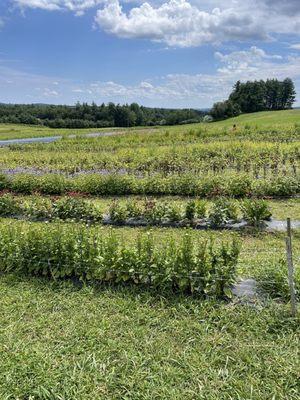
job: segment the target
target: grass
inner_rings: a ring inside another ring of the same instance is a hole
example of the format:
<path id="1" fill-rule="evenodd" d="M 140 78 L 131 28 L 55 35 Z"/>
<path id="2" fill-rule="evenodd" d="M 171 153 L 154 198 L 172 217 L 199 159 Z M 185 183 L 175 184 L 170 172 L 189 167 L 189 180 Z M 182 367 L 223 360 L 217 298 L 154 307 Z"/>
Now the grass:
<path id="1" fill-rule="evenodd" d="M 0 289 L 2 294 L 0 300 L 0 399 L 58 399 L 65 400 L 114 399 L 150 399 L 203 399 L 207 400 L 224 399 L 248 399 L 257 400 L 278 399 L 295 400 L 299 398 L 299 320 L 291 320 L 284 306 L 272 303 L 263 309 L 259 309 L 226 303 L 200 302 L 196 299 L 177 296 L 163 297 L 152 293 L 124 287 L 118 288 L 87 286 L 80 289 L 68 282 L 51 283 L 47 280 L 23 278 L 10 275 L 0 277 Z"/>
<path id="2" fill-rule="evenodd" d="M 70 134 L 74 134 L 78 135 L 93 132 L 120 130 L 125 132 L 130 131 L 141 131 L 146 132 L 156 130 L 174 132 L 174 133 L 183 131 L 187 132 L 192 129 L 196 129 L 199 127 L 204 127 L 212 132 L 215 130 L 221 130 L 225 128 L 232 128 L 235 123 L 238 128 L 248 126 L 252 128 L 284 128 L 289 129 L 294 128 L 295 124 L 300 124 L 300 112 L 299 108 L 294 110 L 274 111 L 245 114 L 223 121 L 206 124 L 201 123 L 195 124 L 183 125 L 167 127 L 149 127 L 125 128 L 99 128 L 77 129 L 56 129 L 40 126 L 32 125 L 10 124 L 0 124 L 0 140 L 20 138 L 53 136 L 58 135 L 67 136 Z"/>
<path id="3" fill-rule="evenodd" d="M 233 126 L 233 124 L 240 125 L 248 125 L 252 127 L 263 127 L 272 126 L 273 128 L 280 127 L 285 127 L 300 123 L 300 112 L 299 108 L 294 110 L 270 111 L 259 112 L 255 113 L 243 114 L 237 117 L 233 118 L 227 120 L 214 123 L 215 126 L 220 126 L 224 127 Z"/>

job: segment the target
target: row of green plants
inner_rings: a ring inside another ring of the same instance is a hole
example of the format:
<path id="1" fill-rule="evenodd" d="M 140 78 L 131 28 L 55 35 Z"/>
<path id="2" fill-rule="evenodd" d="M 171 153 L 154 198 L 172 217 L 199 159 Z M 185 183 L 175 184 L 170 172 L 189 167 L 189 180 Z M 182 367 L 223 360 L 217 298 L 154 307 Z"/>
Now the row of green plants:
<path id="1" fill-rule="evenodd" d="M 146 174 L 158 172 L 163 174 L 184 172 L 191 170 L 199 172 L 204 171 L 218 172 L 223 170 L 242 171 L 254 174 L 258 173 L 273 174 L 288 172 L 295 173 L 299 170 L 300 156 L 298 143 L 283 143 L 226 141 L 209 143 L 196 143 L 186 144 L 176 141 L 167 145 L 163 144 L 151 143 L 150 135 L 144 134 L 145 140 L 139 135 L 138 148 L 131 145 L 130 141 L 126 140 L 126 136 L 115 137 L 113 143 L 107 143 L 101 139 L 90 140 L 86 139 L 62 140 L 52 144 L 13 146 L 3 149 L 0 165 L 2 169 L 8 168 L 27 167 L 38 169 L 45 171 L 53 170 L 68 173 L 72 173 L 96 170 L 117 171 L 125 170 L 131 173 L 141 173 Z M 123 143 L 123 147 L 119 147 L 119 142 Z"/>
<path id="2" fill-rule="evenodd" d="M 108 195 L 128 195 L 133 194 L 156 195 L 173 195 L 194 196 L 210 198 L 220 196 L 239 198 L 246 197 L 286 197 L 300 194 L 300 176 L 290 176 L 280 175 L 264 179 L 255 179 L 244 173 L 230 173 L 217 175 L 207 174 L 202 176 L 189 173 L 179 175 L 175 174 L 165 176 L 158 174 L 141 178 L 131 175 L 110 174 L 106 175 L 94 174 L 80 175 L 74 178 L 56 174 L 50 174 L 39 176 L 21 173 L 11 176 L 0 174 L 0 190 L 11 190 L 17 193 L 28 194 L 33 194 L 37 192 L 48 195 L 61 195 L 70 192 L 84 193 L 97 196 Z"/>
<path id="3" fill-rule="evenodd" d="M 135 201 L 122 202 L 118 201 L 114 201 L 109 208 L 109 217 L 111 221 L 117 224 L 124 224 L 130 219 L 141 219 L 152 225 L 164 223 L 180 223 L 191 225 L 196 224 L 199 220 L 206 223 L 212 227 L 217 227 L 230 223 L 234 223 L 239 221 L 241 217 L 253 226 L 258 227 L 271 218 L 272 214 L 266 201 L 255 199 L 248 199 L 239 202 L 226 198 L 218 198 L 208 207 L 207 201 L 201 200 L 190 200 L 183 205 L 178 203 L 152 200 L 143 203 Z"/>
<path id="4" fill-rule="evenodd" d="M 20 273 L 45 276 L 56 279 L 61 278 L 76 278 L 82 280 L 118 283 L 130 283 L 146 285 L 161 290 L 171 290 L 180 291 L 218 298 L 223 298 L 227 290 L 234 281 L 239 253 L 239 244 L 235 239 L 217 245 L 211 241 L 200 241 L 194 238 L 188 230 L 179 242 L 169 238 L 157 243 L 151 232 L 141 234 L 129 244 L 127 239 L 116 235 L 112 230 L 108 233 L 90 229 L 80 226 L 70 228 L 66 225 L 56 224 L 51 225 L 15 223 L 0 225 L 0 271 L 5 272 L 15 271 Z"/>
<path id="5" fill-rule="evenodd" d="M 116 200 L 112 202 L 106 214 L 110 223 L 121 224 L 126 224 L 131 218 L 137 221 L 141 219 L 150 225 L 159 225 L 165 222 L 170 223 L 175 223 L 180 222 L 184 225 L 193 225 L 202 220 L 212 226 L 220 226 L 229 222 L 237 222 L 241 215 L 250 225 L 259 226 L 262 222 L 271 218 L 271 214 L 267 202 L 263 200 L 249 199 L 242 201 L 236 201 L 225 198 L 218 198 L 209 206 L 205 200 L 190 200 L 184 203 L 173 202 L 160 200 L 148 200 L 140 201 L 131 199 L 125 202 Z M 5 217 L 24 217 L 30 220 L 51 220 L 55 219 L 97 222 L 103 222 L 103 215 L 101 211 L 92 201 L 70 196 L 68 197 L 54 198 L 35 196 L 28 199 L 21 198 L 8 193 L 0 196 L 0 216 Z"/>

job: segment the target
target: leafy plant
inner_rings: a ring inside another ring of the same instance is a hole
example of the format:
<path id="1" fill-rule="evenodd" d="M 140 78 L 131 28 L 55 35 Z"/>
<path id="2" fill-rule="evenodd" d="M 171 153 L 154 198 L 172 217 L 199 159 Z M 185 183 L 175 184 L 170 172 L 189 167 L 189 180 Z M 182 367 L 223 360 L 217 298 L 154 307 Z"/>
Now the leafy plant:
<path id="1" fill-rule="evenodd" d="M 243 218 L 247 221 L 248 221 L 250 225 L 256 226 L 256 227 L 260 225 L 265 221 L 271 220 L 270 219 L 272 215 L 267 202 L 263 200 L 246 200 L 242 202 L 241 207 L 243 214 Z"/>
<path id="2" fill-rule="evenodd" d="M 196 217 L 196 201 L 194 200 L 189 200 L 186 205 L 185 212 L 185 218 L 191 221 Z"/>
<path id="3" fill-rule="evenodd" d="M 129 215 L 126 205 L 124 205 L 117 201 L 113 201 L 109 209 L 109 214 L 111 221 L 118 224 L 124 224 Z"/>
<path id="4" fill-rule="evenodd" d="M 25 201 L 22 207 L 23 210 L 26 217 L 33 220 L 38 220 L 51 219 L 53 216 L 53 210 L 52 203 L 50 199 L 38 196 L 33 197 L 35 198 L 30 198 L 29 201 Z"/>
<path id="5" fill-rule="evenodd" d="M 224 198 L 220 198 L 213 202 L 213 203 L 210 211 L 208 216 L 210 224 L 213 226 L 219 226 L 227 223 L 231 220 L 237 220 L 237 209 L 236 205 L 232 200 Z"/>
<path id="6" fill-rule="evenodd" d="M 82 199 L 71 197 L 64 197 L 59 199 L 53 203 L 53 217 L 58 218 L 64 220 L 70 219 L 79 220 L 88 220 L 92 221 L 99 220 L 101 217 L 94 205 Z"/>
<path id="7" fill-rule="evenodd" d="M 231 284 L 235 276 L 239 252 L 239 248 L 235 240 L 217 245 L 213 242 L 199 241 L 188 231 L 184 234 L 181 242 L 177 243 L 171 238 L 156 244 L 152 233 L 140 234 L 137 239 L 129 243 L 127 239 L 116 235 L 113 231 L 99 236 L 99 231 L 74 225 L 72 229 L 66 225 L 55 224 L 43 225 L 19 224 L 10 226 L 6 225 L 0 227 L 0 245 L 2 253 L 2 258 L 0 268 L 1 272 L 16 271 L 29 274 L 43 275 L 55 278 L 75 277 L 80 279 L 97 280 L 103 282 L 130 282 L 136 284 L 146 284 L 162 291 L 167 290 L 175 290 L 189 293 L 193 292 L 205 296 L 223 298 L 227 287 Z"/>
<path id="8" fill-rule="evenodd" d="M 11 216 L 22 213 L 21 212 L 21 208 L 16 198 L 12 195 L 8 193 L 1 196 L 0 197 L 0 216 Z"/>

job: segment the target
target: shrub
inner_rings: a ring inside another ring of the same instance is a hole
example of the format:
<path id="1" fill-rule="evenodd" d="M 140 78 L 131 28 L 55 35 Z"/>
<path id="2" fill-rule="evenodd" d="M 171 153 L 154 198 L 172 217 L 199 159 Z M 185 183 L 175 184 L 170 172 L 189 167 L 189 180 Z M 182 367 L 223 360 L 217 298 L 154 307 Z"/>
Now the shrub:
<path id="1" fill-rule="evenodd" d="M 206 203 L 205 201 L 197 200 L 189 200 L 186 205 L 185 212 L 185 218 L 191 221 L 197 218 L 203 219 L 206 215 Z"/>
<path id="2" fill-rule="evenodd" d="M 109 209 L 109 213 L 110 219 L 111 221 L 118 224 L 122 224 L 126 222 L 126 220 L 129 216 L 126 205 L 124 205 L 117 201 L 113 201 Z"/>
<path id="3" fill-rule="evenodd" d="M 130 218 L 135 218 L 140 217 L 143 215 L 143 211 L 141 206 L 137 201 L 133 200 L 132 201 L 128 201 L 126 204 L 127 216 Z"/>
<path id="4" fill-rule="evenodd" d="M 164 216 L 168 221 L 173 222 L 177 222 L 181 221 L 183 217 L 182 210 L 180 205 L 175 203 L 170 203 L 166 208 L 166 212 Z"/>
<path id="5" fill-rule="evenodd" d="M 209 213 L 209 221 L 210 225 L 215 226 L 219 226 L 227 223 L 231 220 L 236 221 L 237 219 L 237 208 L 235 204 L 232 200 L 224 198 L 220 198 L 215 201 L 214 202 L 211 209 Z"/>
<path id="6" fill-rule="evenodd" d="M 206 215 L 206 205 L 207 205 L 206 201 L 198 200 L 196 202 L 196 214 L 197 218 L 204 219 Z"/>
<path id="7" fill-rule="evenodd" d="M 75 277 L 81 279 L 96 280 L 102 282 L 124 282 L 147 285 L 163 291 L 171 289 L 218 298 L 224 297 L 226 288 L 230 286 L 235 278 L 236 268 L 239 252 L 238 243 L 234 240 L 217 246 L 212 242 L 205 242 L 194 239 L 190 232 L 186 232 L 181 242 L 177 243 L 171 238 L 154 245 L 153 233 L 141 234 L 131 243 L 112 232 L 105 235 L 96 230 L 75 226 L 71 227 L 57 224 L 35 226 L 28 224 L 18 224 L 10 226 L 1 225 L 0 230 L 0 245 L 2 252 L 2 257 L 0 261 L 0 271 L 4 272 L 17 271 L 28 274 L 43 275 L 55 278 Z"/>
<path id="8" fill-rule="evenodd" d="M 17 193 L 27 194 L 31 194 L 32 193 L 38 189 L 38 178 L 28 174 L 16 174 L 12 180 L 11 185 L 11 189 Z"/>
<path id="9" fill-rule="evenodd" d="M 60 195 L 69 190 L 68 183 L 65 177 L 61 175 L 57 174 L 48 174 L 39 178 L 38 185 L 38 189 L 41 193 L 51 195 Z"/>
<path id="10" fill-rule="evenodd" d="M 0 174 L 0 191 L 3 190 L 7 189 L 9 186 L 9 180 L 7 176 L 3 174 Z"/>
<path id="11" fill-rule="evenodd" d="M 262 200 L 255 200 L 251 199 L 253 200 L 244 200 L 241 205 L 241 208 L 243 213 L 243 217 L 249 224 L 254 226 L 258 226 L 268 219 L 269 221 L 272 215 L 272 214 L 266 201 Z"/>
<path id="12" fill-rule="evenodd" d="M 0 216 L 11 216 L 16 215 L 21 213 L 21 209 L 19 204 L 16 198 L 12 195 L 8 193 L 1 196 L 0 197 Z"/>
<path id="13" fill-rule="evenodd" d="M 185 212 L 185 218 L 191 221 L 194 220 L 194 219 L 196 215 L 196 201 L 194 200 L 189 200 L 186 205 Z"/>
<path id="14" fill-rule="evenodd" d="M 32 197 L 29 201 L 25 201 L 22 208 L 24 213 L 27 218 L 34 220 L 38 220 L 51 219 L 53 215 L 53 212 L 52 203 L 50 199 L 37 196 L 33 198 Z"/>
<path id="15" fill-rule="evenodd" d="M 161 223 L 166 216 L 168 211 L 168 207 L 166 203 L 164 202 L 158 202 L 155 200 L 148 200 L 145 202 L 144 209 L 144 216 L 147 221 L 151 224 L 157 224 Z"/>
<path id="16" fill-rule="evenodd" d="M 63 197 L 53 203 L 53 217 L 65 220 L 69 219 L 80 220 L 95 221 L 100 219 L 101 217 L 96 208 L 92 204 L 85 200 L 71 197 Z"/>

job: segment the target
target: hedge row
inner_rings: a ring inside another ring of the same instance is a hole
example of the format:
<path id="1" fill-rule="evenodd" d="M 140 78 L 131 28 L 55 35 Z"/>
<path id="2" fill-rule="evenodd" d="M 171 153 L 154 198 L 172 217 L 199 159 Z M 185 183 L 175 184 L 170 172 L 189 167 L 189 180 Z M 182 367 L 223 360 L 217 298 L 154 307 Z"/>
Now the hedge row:
<path id="1" fill-rule="evenodd" d="M 234 281 L 239 252 L 239 246 L 235 240 L 217 245 L 211 242 L 196 240 L 187 230 L 180 243 L 176 242 L 171 237 L 156 243 L 151 232 L 142 234 L 130 242 L 117 236 L 113 231 L 109 233 L 82 227 L 69 227 L 65 225 L 28 224 L 15 223 L 0 226 L 0 270 L 4 272 L 16 271 L 27 274 L 40 275 L 56 278 L 74 277 L 84 280 L 90 280 L 104 282 L 128 282 L 147 285 L 162 290 L 170 289 L 188 292 L 195 292 L 204 296 L 223 297 L 226 290 Z"/>
<path id="2" fill-rule="evenodd" d="M 104 223 L 124 225 L 128 224 L 157 225 L 174 223 L 178 226 L 195 226 L 199 223 L 204 223 L 208 226 L 217 227 L 239 221 L 240 214 L 250 225 L 259 226 L 265 221 L 270 219 L 272 215 L 266 201 L 256 199 L 234 200 L 222 197 L 215 199 L 207 210 L 207 200 L 197 200 L 191 199 L 182 204 L 176 202 L 153 199 L 149 200 L 139 201 L 132 199 L 125 201 L 114 200 L 104 215 L 92 201 L 77 197 L 67 196 L 56 198 L 37 196 L 31 196 L 27 198 L 15 196 L 10 193 L 0 194 L 0 217 L 22 218 L 33 221 L 69 220 L 96 223 Z"/>
<path id="3" fill-rule="evenodd" d="M 165 176 L 158 174 L 142 178 L 136 177 L 133 175 L 119 175 L 115 174 L 105 175 L 94 174 L 86 175 L 82 175 L 72 178 L 57 174 L 51 174 L 39 176 L 27 174 L 17 174 L 12 177 L 4 174 L 0 175 L 0 190 L 9 189 L 17 193 L 30 194 L 37 192 L 44 194 L 49 194 L 60 195 L 72 191 L 94 195 L 126 195 L 135 194 L 158 195 L 179 195 L 204 197 L 224 196 L 228 196 L 236 198 L 247 197 L 264 197 L 268 196 L 273 197 L 292 196 L 300 193 L 300 176 L 290 176 L 280 175 L 265 179 L 256 179 L 250 177 L 246 174 L 230 173 L 226 173 L 222 175 L 216 175 L 210 174 L 202 176 L 196 176 L 192 174 L 173 175 Z"/>

